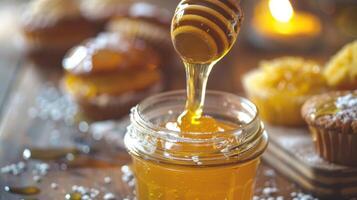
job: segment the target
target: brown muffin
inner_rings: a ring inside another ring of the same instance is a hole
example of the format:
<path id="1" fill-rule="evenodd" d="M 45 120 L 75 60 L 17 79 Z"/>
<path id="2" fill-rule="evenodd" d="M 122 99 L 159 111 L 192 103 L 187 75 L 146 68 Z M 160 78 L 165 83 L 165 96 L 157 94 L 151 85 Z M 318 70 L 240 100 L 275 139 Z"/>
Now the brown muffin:
<path id="1" fill-rule="evenodd" d="M 305 103 L 302 109 L 302 115 L 308 124 L 316 146 L 317 152 L 325 159 L 331 162 L 344 165 L 357 166 L 357 92 L 356 90 L 354 91 L 340 91 L 328 93 L 313 97 Z"/>
<path id="2" fill-rule="evenodd" d="M 118 118 L 128 113 L 129 109 L 145 97 L 161 90 L 161 75 L 159 70 L 160 60 L 156 52 L 143 41 L 137 40 L 131 40 L 124 36 L 117 33 L 103 33 L 96 37 L 87 41 L 71 50 L 63 60 L 63 66 L 66 71 L 64 82 L 64 88 L 78 103 L 81 109 L 86 116 L 95 120 L 101 120 Z"/>
<path id="3" fill-rule="evenodd" d="M 83 15 L 89 20 L 95 23 L 100 29 L 104 29 L 105 26 L 108 21 L 115 16 L 119 16 L 126 15 L 128 11 L 128 7 L 135 1 L 133 0 L 80 0 L 80 8 Z"/>
<path id="4" fill-rule="evenodd" d="M 42 58 L 60 61 L 65 52 L 70 48 L 88 38 L 95 36 L 98 32 L 95 26 L 83 17 L 80 12 L 78 2 L 77 0 L 32 0 L 29 4 L 23 17 L 22 24 L 22 30 L 27 51 L 30 56 L 36 60 Z"/>
<path id="5" fill-rule="evenodd" d="M 174 49 L 171 41 L 170 30 L 171 21 L 172 17 L 169 11 L 165 9 L 159 7 L 148 3 L 141 2 L 139 3 L 135 3 L 130 6 L 126 14 L 127 15 L 118 16 L 114 18 L 108 23 L 107 28 L 108 32 L 118 32 L 129 36 L 133 38 L 138 38 L 146 41 L 147 42 L 160 53 L 165 66 L 171 66 L 172 70 L 171 62 L 173 58 L 174 53 Z"/>

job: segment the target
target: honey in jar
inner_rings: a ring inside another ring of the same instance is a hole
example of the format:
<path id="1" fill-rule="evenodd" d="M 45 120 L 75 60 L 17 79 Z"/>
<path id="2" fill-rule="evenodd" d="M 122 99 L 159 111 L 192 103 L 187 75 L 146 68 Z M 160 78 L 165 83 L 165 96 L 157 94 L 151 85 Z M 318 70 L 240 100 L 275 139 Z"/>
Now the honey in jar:
<path id="1" fill-rule="evenodd" d="M 205 108 L 205 116 L 211 116 L 216 125 L 211 125 L 217 132 L 209 132 L 206 127 L 196 132 L 181 132 L 179 126 L 175 125 L 177 119 L 185 108 L 186 100 L 185 91 L 175 91 L 157 95 L 147 99 L 132 109 L 131 118 L 131 124 L 125 137 L 125 144 L 132 157 L 133 163 L 132 167 L 136 180 L 136 195 L 139 200 L 189 200 L 193 199 L 206 200 L 252 200 L 257 167 L 261 156 L 267 145 L 267 135 L 257 113 L 256 107 L 248 100 L 228 93 L 208 91 L 206 95 Z"/>

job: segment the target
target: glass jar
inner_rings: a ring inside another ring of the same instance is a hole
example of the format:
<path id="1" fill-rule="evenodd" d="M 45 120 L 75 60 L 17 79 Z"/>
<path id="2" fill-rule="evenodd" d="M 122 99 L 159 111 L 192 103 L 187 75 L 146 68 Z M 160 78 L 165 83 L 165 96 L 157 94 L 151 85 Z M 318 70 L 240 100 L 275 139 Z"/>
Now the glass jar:
<path id="1" fill-rule="evenodd" d="M 125 138 L 125 144 L 133 160 L 132 169 L 136 179 L 136 195 L 139 200 L 191 200 L 195 199 L 206 200 L 250 200 L 253 196 L 255 178 L 261 155 L 267 146 L 268 138 L 263 125 L 259 118 L 256 106 L 246 99 L 229 93 L 209 91 L 207 92 L 204 110 L 206 115 L 213 117 L 221 122 L 235 124 L 237 128 L 229 131 L 213 133 L 189 133 L 192 137 L 186 133 L 182 135 L 179 131 L 170 130 L 164 127 L 169 122 L 175 122 L 177 118 L 183 111 L 185 107 L 186 95 L 185 91 L 175 91 L 157 95 L 147 99 L 131 110 L 131 124 L 128 128 Z"/>

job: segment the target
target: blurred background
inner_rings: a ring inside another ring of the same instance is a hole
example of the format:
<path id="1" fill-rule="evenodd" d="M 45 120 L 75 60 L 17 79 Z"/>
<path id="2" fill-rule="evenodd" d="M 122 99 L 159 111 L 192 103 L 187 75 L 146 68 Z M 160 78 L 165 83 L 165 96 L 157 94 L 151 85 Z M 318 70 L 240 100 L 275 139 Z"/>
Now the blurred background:
<path id="1" fill-rule="evenodd" d="M 261 59 L 265 59 L 283 55 L 300 55 L 318 60 L 323 65 L 341 46 L 357 38 L 357 2 L 354 0 L 301 0 L 297 1 L 279 0 L 242 0 L 241 4 L 244 10 L 245 18 L 238 41 L 234 48 L 221 63 L 226 67 L 216 68 L 210 80 L 209 88 L 237 92 L 241 92 L 240 78 L 242 74 L 251 68 L 254 68 Z M 16 76 L 16 71 L 23 67 L 26 60 L 26 48 L 23 43 L 22 30 L 21 24 L 24 19 L 24 13 L 30 9 L 26 6 L 30 1 L 10 0 L 0 0 L 0 7 L 0 105 L 4 105 L 7 94 L 11 89 L 11 82 Z M 149 2 L 166 9 L 172 14 L 179 0 L 167 0 L 163 1 L 155 0 L 148 0 L 144 2 Z M 184 76 L 183 72 L 178 81 L 174 81 L 172 88 L 184 88 Z M 233 74 L 233 78 L 221 80 L 224 76 Z M 181 64 L 177 63 L 179 70 L 183 71 Z M 218 81 L 223 84 L 214 84 Z M 173 71 L 174 66 L 169 66 Z"/>
<path id="2" fill-rule="evenodd" d="M 115 123 L 94 124 L 97 120 L 118 119 L 128 116 L 130 108 L 146 97 L 166 90 L 185 89 L 185 69 L 173 47 L 170 35 L 171 20 L 179 0 L 18 0 L 0 0 L 0 164 L 5 164 L 22 159 L 22 151 L 29 146 L 49 147 L 76 146 L 89 143 L 86 149 L 90 149 L 92 140 L 101 140 L 104 133 L 108 133 L 108 139 L 98 147 L 110 161 L 128 162 L 128 156 L 123 147 L 122 137 L 126 130 L 127 121 L 119 126 Z M 244 96 L 242 78 L 247 72 L 257 68 L 261 61 L 286 56 L 294 56 L 314 60 L 323 68 L 342 47 L 357 39 L 357 0 L 241 0 L 241 5 L 244 11 L 244 19 L 238 39 L 231 51 L 215 66 L 209 78 L 208 89 L 225 91 Z M 302 142 L 309 147 L 295 145 L 295 149 L 287 145 L 287 149 L 293 153 L 304 155 L 303 160 L 308 164 L 316 160 L 318 167 L 328 164 L 317 159 L 310 136 L 304 131 L 294 139 L 284 126 L 281 136 L 283 145 Z M 264 164 L 258 179 L 257 192 L 264 192 L 264 187 L 280 187 L 279 195 L 291 198 L 301 190 L 291 181 L 277 175 L 277 181 L 271 186 L 273 170 Z M 314 77 L 304 76 L 315 72 L 315 64 L 306 72 L 293 64 L 280 77 L 283 83 L 291 81 L 295 84 L 292 73 L 298 73 L 296 85 L 306 91 L 320 87 Z M 342 83 L 349 75 L 347 71 L 356 72 L 348 48 L 341 57 L 348 63 L 339 70 Z M 78 176 L 64 172 L 52 177 L 55 181 L 64 177 L 68 179 L 61 182 L 67 185 Z M 16 180 L 12 177 L 0 178 L 0 188 L 11 182 L 25 182 L 32 179 L 24 178 Z M 54 192 L 45 181 L 39 184 L 51 192 L 42 193 L 41 199 L 51 199 Z M 95 183 L 96 174 L 97 170 L 87 172 L 85 182 Z M 283 92 L 290 91 L 290 84 L 283 86 Z M 87 143 L 87 133 L 95 134 Z M 118 147 L 111 152 L 115 157 L 105 151 L 111 151 L 110 146 Z M 269 81 L 271 74 L 269 70 L 265 78 Z M 296 116 L 300 117 L 300 107 L 298 107 Z M 287 113 L 281 109 L 284 120 Z M 351 86 L 356 90 L 356 85 L 354 81 Z M 274 103 L 281 108 L 280 101 Z M 347 180 L 350 175 L 343 175 Z M 115 167 L 113 174 L 118 173 Z M 276 118 L 273 111 L 272 117 Z"/>

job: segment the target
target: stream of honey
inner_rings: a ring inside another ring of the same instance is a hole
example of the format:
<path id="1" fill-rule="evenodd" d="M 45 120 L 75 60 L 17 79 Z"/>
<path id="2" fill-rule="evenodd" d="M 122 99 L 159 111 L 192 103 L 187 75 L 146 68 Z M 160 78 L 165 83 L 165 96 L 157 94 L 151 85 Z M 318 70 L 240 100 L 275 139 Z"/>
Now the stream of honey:
<path id="1" fill-rule="evenodd" d="M 189 126 L 201 126 L 199 121 L 206 120 L 202 116 L 206 88 L 208 77 L 214 65 L 229 52 L 236 40 L 241 23 L 242 17 L 242 13 L 239 6 L 235 0 L 226 0 L 222 1 L 212 0 L 183 0 L 178 6 L 176 10 L 175 15 L 172 22 L 171 35 L 174 46 L 176 50 L 182 59 L 186 69 L 187 89 L 187 96 L 186 109 L 178 120 L 184 131 L 191 131 Z"/>
<path id="2" fill-rule="evenodd" d="M 233 125 L 227 122 L 218 120 L 203 114 L 206 86 L 209 75 L 214 65 L 227 54 L 235 42 L 239 31 L 242 19 L 242 13 L 237 1 L 233 0 L 183 0 L 177 7 L 172 23 L 171 35 L 174 46 L 184 63 L 186 71 L 187 85 L 187 98 L 185 111 L 178 117 L 177 122 L 173 122 L 185 138 L 185 133 L 199 133 L 189 136 L 202 139 L 200 133 L 210 133 L 223 132 L 235 129 L 239 125 Z M 193 157 L 194 163 L 190 166 L 175 165 L 174 163 L 160 163 L 142 159 L 138 157 L 133 157 L 133 169 L 136 175 L 137 185 L 137 195 L 140 200 L 220 200 L 247 200 L 252 199 L 253 193 L 254 180 L 259 162 L 258 158 L 243 164 L 233 165 L 204 166 L 199 160 Z M 182 144 L 178 150 L 184 152 L 193 148 L 192 144 Z M 216 147 L 208 145 L 204 149 L 213 152 Z M 196 152 L 204 157 L 204 151 Z M 205 140 L 208 134 L 202 134 Z"/>

